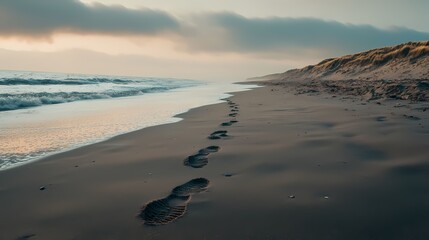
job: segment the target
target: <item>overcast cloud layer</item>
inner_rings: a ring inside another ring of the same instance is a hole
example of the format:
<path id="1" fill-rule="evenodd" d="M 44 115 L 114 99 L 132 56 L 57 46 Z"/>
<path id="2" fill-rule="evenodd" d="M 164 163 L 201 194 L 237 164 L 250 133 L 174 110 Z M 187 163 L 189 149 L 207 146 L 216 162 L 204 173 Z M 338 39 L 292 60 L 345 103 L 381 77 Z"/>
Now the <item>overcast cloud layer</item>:
<path id="1" fill-rule="evenodd" d="M 38 38 L 46 38 L 56 33 L 66 32 L 80 34 L 135 35 L 151 36 L 166 32 L 172 33 L 164 36 L 178 41 L 178 45 L 187 51 L 208 52 L 225 52 L 277 54 L 287 52 L 298 52 L 302 50 L 311 50 L 315 52 L 345 53 L 352 52 L 410 41 L 429 40 L 429 33 L 420 32 L 405 28 L 382 29 L 369 25 L 356 25 L 344 24 L 339 22 L 308 18 L 247 18 L 231 12 L 209 13 L 204 13 L 180 19 L 162 11 L 147 9 L 131 9 L 120 6 L 110 6 L 99 4 L 87 5 L 75 0 L 1 0 L 0 5 L 0 36 L 16 36 Z"/>
<path id="2" fill-rule="evenodd" d="M 174 30 L 178 28 L 179 24 L 173 17 L 166 13 L 161 11 L 148 9 L 142 9 L 136 10 L 123 7 L 119 5 L 114 6 L 110 6 L 99 4 L 86 5 L 76 0 L 0 0 L 0 34 L 4 36 L 16 35 L 34 37 L 45 37 L 57 32 L 98 33 L 113 35 L 118 34 L 154 34 L 165 31 Z"/>
<path id="3" fill-rule="evenodd" d="M 308 49 L 328 51 L 352 51 L 352 52 L 410 41 L 419 41 L 429 39 L 429 33 L 425 33 L 405 28 L 381 29 L 368 25 L 355 25 L 345 24 L 334 21 L 327 21 L 311 18 L 248 18 L 232 13 L 216 13 L 201 15 L 193 18 L 193 22 L 198 23 L 186 42 L 191 42 L 190 49 L 205 51 L 247 52 L 252 51 L 262 52 L 271 51 L 277 52 L 288 51 L 295 51 L 301 49 Z"/>

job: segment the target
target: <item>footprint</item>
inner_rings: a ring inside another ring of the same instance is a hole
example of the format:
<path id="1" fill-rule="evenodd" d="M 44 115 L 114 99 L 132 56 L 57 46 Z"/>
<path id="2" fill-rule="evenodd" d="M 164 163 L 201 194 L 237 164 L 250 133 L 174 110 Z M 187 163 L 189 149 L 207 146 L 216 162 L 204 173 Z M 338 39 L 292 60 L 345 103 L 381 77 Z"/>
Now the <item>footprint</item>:
<path id="1" fill-rule="evenodd" d="M 204 178 L 198 178 L 190 181 L 174 188 L 171 193 L 168 197 L 152 201 L 143 206 L 138 216 L 143 221 L 145 225 L 156 226 L 165 225 L 174 221 L 181 217 L 185 214 L 187 209 L 187 205 L 191 199 L 191 195 L 202 192 L 207 190 L 209 185 L 209 181 Z"/>
<path id="2" fill-rule="evenodd" d="M 196 178 L 186 183 L 176 187 L 173 189 L 171 195 L 173 195 L 181 197 L 191 196 L 191 195 L 205 191 L 208 189 L 209 182 L 207 179 L 203 178 Z"/>
<path id="3" fill-rule="evenodd" d="M 185 166 L 189 166 L 195 168 L 201 168 L 207 165 L 208 163 L 208 159 L 207 154 L 199 154 L 201 153 L 190 156 L 185 159 L 184 164 Z"/>
<path id="4" fill-rule="evenodd" d="M 238 113 L 232 113 L 227 116 L 233 117 L 236 117 Z"/>
<path id="5" fill-rule="evenodd" d="M 187 207 L 187 203 L 190 197 L 179 197 L 172 195 L 165 198 L 153 201 L 144 206 L 140 212 L 139 217 L 143 220 L 145 225 L 153 226 L 164 225 L 169 223 L 181 217 L 185 214 Z"/>
<path id="6" fill-rule="evenodd" d="M 218 130 L 220 131 L 216 131 L 209 135 L 211 136 L 207 137 L 212 140 L 222 139 L 223 138 L 228 137 L 227 132 L 226 130 Z"/>
<path id="7" fill-rule="evenodd" d="M 200 150 L 199 151 L 200 154 L 204 154 L 208 155 L 208 154 L 217 152 L 221 149 L 220 148 L 219 146 L 209 146 L 205 148 Z"/>
<path id="8" fill-rule="evenodd" d="M 239 121 L 235 120 L 230 120 L 232 121 L 221 123 L 221 126 L 231 126 L 231 125 L 236 123 Z"/>
<path id="9" fill-rule="evenodd" d="M 379 122 L 383 122 L 387 120 L 388 119 L 384 116 L 378 116 L 380 117 L 376 117 L 376 121 Z"/>
<path id="10" fill-rule="evenodd" d="M 184 160 L 184 164 L 185 166 L 189 166 L 195 168 L 201 168 L 207 165 L 208 163 L 208 155 L 212 153 L 218 152 L 220 148 L 219 146 L 210 146 L 199 150 L 197 154 L 189 156 Z"/>

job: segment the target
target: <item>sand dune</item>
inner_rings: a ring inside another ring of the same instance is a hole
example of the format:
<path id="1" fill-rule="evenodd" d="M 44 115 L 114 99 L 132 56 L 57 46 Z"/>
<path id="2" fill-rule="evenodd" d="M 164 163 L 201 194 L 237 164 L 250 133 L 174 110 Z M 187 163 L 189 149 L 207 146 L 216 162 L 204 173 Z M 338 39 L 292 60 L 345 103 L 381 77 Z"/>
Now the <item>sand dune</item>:
<path id="1" fill-rule="evenodd" d="M 269 75 L 250 79 L 255 81 L 269 80 L 263 84 L 288 84 L 293 82 L 300 92 L 314 92 L 325 91 L 338 94 L 348 94 L 358 96 L 362 96 L 364 99 L 371 100 L 383 98 L 390 98 L 417 101 L 429 101 L 429 41 L 422 42 L 411 42 L 391 47 L 382 48 L 336 58 L 327 59 L 315 65 L 311 65 L 300 69 L 295 69 L 282 73 Z"/>
<path id="2" fill-rule="evenodd" d="M 279 80 L 303 80 L 307 79 L 332 80 L 347 80 L 351 79 L 360 80 L 390 80 L 429 79 L 429 41 L 422 42 L 410 42 L 395 46 L 376 49 L 351 55 L 348 55 L 336 58 L 326 59 L 315 65 L 311 65 L 303 68 L 290 70 L 284 73 L 268 75 L 261 78 L 254 79 Z"/>

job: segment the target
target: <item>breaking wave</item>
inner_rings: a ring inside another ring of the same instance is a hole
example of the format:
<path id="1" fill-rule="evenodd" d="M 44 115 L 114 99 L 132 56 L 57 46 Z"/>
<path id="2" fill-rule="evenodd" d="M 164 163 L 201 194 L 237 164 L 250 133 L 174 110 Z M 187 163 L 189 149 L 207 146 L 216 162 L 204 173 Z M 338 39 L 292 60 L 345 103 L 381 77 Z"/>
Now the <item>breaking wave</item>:
<path id="1" fill-rule="evenodd" d="M 150 93 L 164 92 L 169 90 L 200 85 L 199 81 L 164 78 L 115 77 L 91 75 L 78 75 L 70 76 L 70 74 L 33 73 L 19 72 L 0 72 L 0 104 L 0 111 L 6 111 L 52 104 L 58 104 L 79 101 L 135 96 Z"/>
<path id="2" fill-rule="evenodd" d="M 85 85 L 105 83 L 122 84 L 138 83 L 138 81 L 119 79 L 97 78 L 83 79 L 71 78 L 67 78 L 62 80 L 50 79 L 40 79 L 8 78 L 0 78 L 0 85 Z"/>

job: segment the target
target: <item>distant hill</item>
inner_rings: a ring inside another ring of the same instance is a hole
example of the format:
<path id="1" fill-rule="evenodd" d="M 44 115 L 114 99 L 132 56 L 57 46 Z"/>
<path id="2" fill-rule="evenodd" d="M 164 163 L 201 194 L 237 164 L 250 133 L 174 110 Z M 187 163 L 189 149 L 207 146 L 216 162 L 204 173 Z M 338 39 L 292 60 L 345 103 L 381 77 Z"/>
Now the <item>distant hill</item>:
<path id="1" fill-rule="evenodd" d="M 429 79 L 429 41 L 411 42 L 391 47 L 386 47 L 336 58 L 326 59 L 316 65 L 312 65 L 299 69 L 295 69 L 282 73 L 269 75 L 252 79 L 253 80 L 353 80 L 389 80 L 422 79 Z"/>

